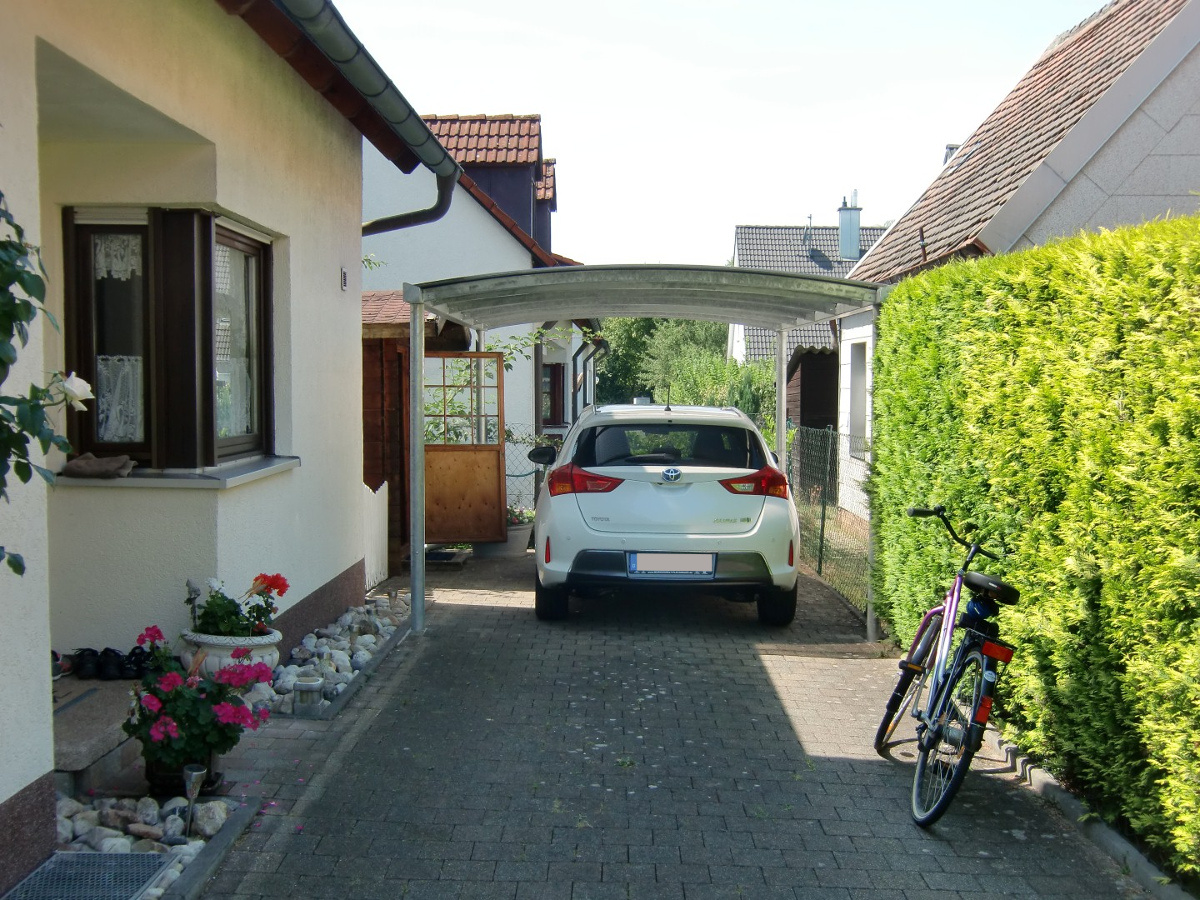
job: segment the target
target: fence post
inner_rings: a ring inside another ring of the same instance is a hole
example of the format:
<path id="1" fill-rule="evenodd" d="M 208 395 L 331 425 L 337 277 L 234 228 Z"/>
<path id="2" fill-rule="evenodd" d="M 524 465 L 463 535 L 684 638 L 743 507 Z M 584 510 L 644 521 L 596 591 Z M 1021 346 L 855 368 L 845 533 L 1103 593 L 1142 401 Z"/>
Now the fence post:
<path id="1" fill-rule="evenodd" d="M 823 561 L 825 546 L 826 512 L 828 504 L 828 496 L 831 490 L 830 479 L 831 459 L 833 440 L 833 433 L 832 426 L 825 426 L 827 435 L 824 474 L 824 483 L 821 494 L 822 498 L 821 515 L 818 551 L 817 574 L 821 576 L 823 569 Z"/>

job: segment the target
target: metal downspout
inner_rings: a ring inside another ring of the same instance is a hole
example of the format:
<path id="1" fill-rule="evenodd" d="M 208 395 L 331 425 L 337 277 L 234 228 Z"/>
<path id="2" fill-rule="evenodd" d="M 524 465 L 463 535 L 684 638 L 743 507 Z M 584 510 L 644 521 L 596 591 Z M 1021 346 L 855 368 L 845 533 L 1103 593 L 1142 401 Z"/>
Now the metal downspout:
<path id="1" fill-rule="evenodd" d="M 786 345 L 787 332 L 779 328 L 776 333 L 776 381 L 777 385 L 776 408 L 776 452 L 781 469 L 787 475 L 790 468 L 787 456 L 786 400 L 787 378 L 786 370 L 787 366 Z"/>
<path id="2" fill-rule="evenodd" d="M 362 236 L 365 237 L 415 226 L 435 221 L 443 217 L 450 207 L 454 191 L 461 169 L 450 175 L 440 175 L 436 176 L 437 186 L 437 196 L 434 204 L 428 208 L 406 212 L 373 220 L 362 224 Z"/>

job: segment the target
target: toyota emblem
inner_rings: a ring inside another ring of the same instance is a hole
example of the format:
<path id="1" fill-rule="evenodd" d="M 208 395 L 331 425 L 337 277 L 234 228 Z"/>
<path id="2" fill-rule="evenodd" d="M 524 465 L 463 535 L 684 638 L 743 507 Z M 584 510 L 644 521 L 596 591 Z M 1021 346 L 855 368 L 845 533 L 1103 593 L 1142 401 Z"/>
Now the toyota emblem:
<path id="1" fill-rule="evenodd" d="M 666 482 L 676 482 L 681 478 L 682 472 L 677 468 L 671 467 L 664 470 L 661 475 Z"/>

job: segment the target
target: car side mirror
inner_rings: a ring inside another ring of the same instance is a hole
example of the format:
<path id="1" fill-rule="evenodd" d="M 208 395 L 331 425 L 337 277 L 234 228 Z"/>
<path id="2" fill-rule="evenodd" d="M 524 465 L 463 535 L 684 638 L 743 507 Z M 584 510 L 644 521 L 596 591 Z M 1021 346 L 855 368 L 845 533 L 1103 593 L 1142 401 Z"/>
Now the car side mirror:
<path id="1" fill-rule="evenodd" d="M 557 451 L 552 445 L 541 445 L 535 447 L 528 452 L 527 457 L 531 462 L 540 465 L 551 465 L 555 460 L 557 456 Z"/>

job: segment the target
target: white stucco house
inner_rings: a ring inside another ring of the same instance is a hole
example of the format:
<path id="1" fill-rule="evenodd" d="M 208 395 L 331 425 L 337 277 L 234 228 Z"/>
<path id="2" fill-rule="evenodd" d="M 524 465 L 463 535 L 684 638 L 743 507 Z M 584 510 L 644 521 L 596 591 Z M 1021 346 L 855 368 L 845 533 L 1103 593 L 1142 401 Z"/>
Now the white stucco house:
<path id="1" fill-rule="evenodd" d="M 364 304 L 377 302 L 380 291 L 394 291 L 404 285 L 577 264 L 551 251 L 551 215 L 557 206 L 556 159 L 544 157 L 540 115 L 427 115 L 424 122 L 464 170 L 444 218 L 418 229 L 389 230 L 364 236 L 363 252 L 374 259 L 363 276 Z M 468 334 L 469 350 L 510 349 L 508 369 L 504 374 L 503 410 L 506 427 L 518 437 L 563 433 L 584 405 L 591 402 L 596 347 L 587 337 L 599 324 L 590 319 L 539 322 Z M 429 205 L 437 195 L 437 179 L 430 171 L 402 175 L 372 146 L 364 146 L 363 219 L 369 225 L 390 215 L 393 210 Z M 510 505 L 533 506 L 533 466 L 523 458 L 529 444 L 517 444 L 509 449 L 507 491 Z"/>
<path id="2" fill-rule="evenodd" d="M 363 598 L 361 357 L 362 143 L 366 135 L 401 178 L 423 165 L 452 180 L 459 169 L 419 119 L 400 130 L 404 97 L 363 84 L 385 79 L 366 54 L 351 72 L 339 69 L 320 48 L 330 42 L 358 44 L 330 6 L 316 19 L 294 18 L 290 0 L 86 3 L 73 0 L 3 3 L 0 51 L 0 191 L 46 264 L 49 309 L 62 325 L 56 332 L 41 317 L 5 388 L 45 382 L 49 371 L 75 371 L 92 383 L 98 399 L 58 424 L 79 452 L 130 456 L 138 465 L 128 477 L 13 484 L 11 503 L 0 508 L 0 543 L 25 555 L 26 575 L 0 570 L 0 595 L 11 634 L 0 676 L 0 832 L 8 836 L 0 861 L 0 894 L 44 860 L 55 845 L 50 649 L 130 647 L 142 629 L 156 623 L 170 636 L 185 626 L 184 580 L 213 577 L 244 586 L 259 572 L 282 572 L 292 583 L 277 625 L 291 641 Z M 65 460 L 56 454 L 45 463 L 57 472 Z"/>

